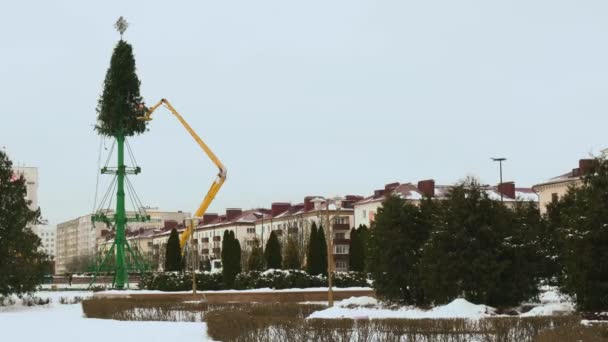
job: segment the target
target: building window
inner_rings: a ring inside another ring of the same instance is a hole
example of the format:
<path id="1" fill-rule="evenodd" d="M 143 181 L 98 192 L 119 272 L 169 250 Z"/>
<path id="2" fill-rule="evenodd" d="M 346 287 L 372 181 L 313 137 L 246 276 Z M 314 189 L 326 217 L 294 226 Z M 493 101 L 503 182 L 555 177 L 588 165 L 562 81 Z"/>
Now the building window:
<path id="1" fill-rule="evenodd" d="M 552 193 L 552 202 L 554 203 L 558 201 L 559 199 L 559 197 L 557 193 Z"/>
<path id="2" fill-rule="evenodd" d="M 255 228 L 247 228 L 247 233 L 250 234 L 255 234 Z"/>
<path id="3" fill-rule="evenodd" d="M 347 267 L 346 268 L 346 263 L 342 261 L 338 261 L 337 263 L 336 261 L 336 269 L 340 271 L 345 271 Z"/>
<path id="4" fill-rule="evenodd" d="M 362 217 L 364 220 L 367 216 L 367 214 L 366 210 L 363 210 L 362 213 Z"/>
<path id="5" fill-rule="evenodd" d="M 335 233 L 335 239 L 345 239 L 345 233 Z"/>
<path id="6" fill-rule="evenodd" d="M 335 254 L 348 254 L 348 246 L 346 245 L 336 245 L 335 248 Z"/>

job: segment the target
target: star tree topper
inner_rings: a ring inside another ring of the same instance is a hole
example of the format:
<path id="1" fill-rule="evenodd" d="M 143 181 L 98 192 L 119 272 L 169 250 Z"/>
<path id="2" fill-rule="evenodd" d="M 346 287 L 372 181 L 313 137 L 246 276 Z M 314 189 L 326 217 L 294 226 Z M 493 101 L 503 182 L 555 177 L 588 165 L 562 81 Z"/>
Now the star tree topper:
<path id="1" fill-rule="evenodd" d="M 120 34 L 121 36 L 121 41 L 122 39 L 123 35 L 127 28 L 128 28 L 129 24 L 124 17 L 120 16 L 118 20 L 116 22 L 114 26 Z"/>

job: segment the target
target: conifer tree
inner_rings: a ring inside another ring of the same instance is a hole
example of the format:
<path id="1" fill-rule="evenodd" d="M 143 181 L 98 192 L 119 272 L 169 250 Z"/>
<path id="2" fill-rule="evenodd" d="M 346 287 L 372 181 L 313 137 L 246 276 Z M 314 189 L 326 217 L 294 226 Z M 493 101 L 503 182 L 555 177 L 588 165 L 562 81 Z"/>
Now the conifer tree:
<path id="1" fill-rule="evenodd" d="M 226 230 L 223 235 L 222 242 L 221 258 L 222 262 L 222 273 L 224 284 L 230 289 L 234 284 L 234 280 L 240 271 L 240 244 L 235 238 L 234 232 Z"/>
<path id="2" fill-rule="evenodd" d="M 241 259 L 242 257 L 242 253 L 241 246 L 239 241 L 236 237 L 234 231 L 230 231 L 232 243 L 233 243 L 232 250 L 234 254 L 233 262 L 234 264 L 235 276 L 240 273 L 241 273 L 242 269 Z"/>
<path id="3" fill-rule="evenodd" d="M 247 263 L 247 271 L 264 271 L 264 257 L 262 249 L 260 245 L 259 240 L 255 239 Z"/>
<path id="4" fill-rule="evenodd" d="M 306 269 L 309 274 L 314 275 L 322 274 L 322 270 L 318 268 L 320 255 L 318 252 L 318 237 L 317 226 L 314 221 L 311 226 L 309 239 L 307 247 L 306 264 Z"/>
<path id="5" fill-rule="evenodd" d="M 530 228 L 538 217 L 530 208 L 509 209 L 502 202 L 490 199 L 488 195 L 474 179 L 470 179 L 451 189 L 446 199 L 437 204 L 438 209 L 431 237 L 424 249 L 422 262 L 424 270 L 423 274 L 425 295 L 433 303 L 445 303 L 462 296 L 469 301 L 499 307 L 518 305 L 521 301 L 529 299 L 537 293 L 537 279 L 535 275 L 538 263 L 538 259 L 534 244 L 535 228 Z"/>
<path id="6" fill-rule="evenodd" d="M 40 240 L 27 226 L 37 222 L 40 215 L 40 210 L 32 210 L 27 206 L 31 203 L 25 199 L 26 193 L 26 185 L 24 177 L 15 178 L 12 168 L 12 163 L 4 152 L 0 149 L 0 288 L 0 295 L 21 294 L 28 292 L 33 292 L 42 281 L 49 262 L 47 256 L 43 253 L 38 251 Z"/>
<path id="7" fill-rule="evenodd" d="M 166 247 L 165 259 L 165 263 L 164 267 L 165 271 L 181 271 L 183 266 L 182 262 L 182 258 L 181 249 L 179 241 L 179 236 L 177 231 L 174 227 L 171 231 Z"/>
<path id="8" fill-rule="evenodd" d="M 357 230 L 357 236 L 360 259 L 358 267 L 360 272 L 366 271 L 368 263 L 368 258 L 369 254 L 368 250 L 369 238 L 369 230 L 367 226 L 363 224 L 360 224 Z"/>
<path id="9" fill-rule="evenodd" d="M 293 269 L 298 270 L 301 266 L 300 259 L 299 255 L 300 255 L 298 246 L 296 242 L 293 238 L 288 238 L 287 243 L 285 250 L 285 257 L 283 261 L 284 265 L 283 266 L 284 269 Z"/>
<path id="10" fill-rule="evenodd" d="M 319 255 L 317 268 L 322 275 L 327 276 L 328 261 L 328 257 L 327 244 L 324 230 L 322 225 L 320 225 L 317 234 L 317 252 Z"/>
<path id="11" fill-rule="evenodd" d="M 277 237 L 274 231 L 272 231 L 267 242 L 265 251 L 264 252 L 264 256 L 266 263 L 268 269 L 281 269 L 282 263 L 281 247 Z"/>
<path id="12" fill-rule="evenodd" d="M 355 271 L 362 272 L 365 270 L 367 255 L 367 250 L 368 230 L 365 225 L 360 225 L 358 229 L 352 228 L 350 234 L 349 253 L 349 267 L 351 271 Z"/>
<path id="13" fill-rule="evenodd" d="M 354 227 L 350 229 L 349 252 L 349 271 L 360 271 L 358 266 L 359 264 L 359 252 L 358 248 L 359 244 L 357 240 L 357 231 Z"/>
<path id="14" fill-rule="evenodd" d="M 98 118 L 95 128 L 100 134 L 107 136 L 116 136 L 119 132 L 126 136 L 130 136 L 143 133 L 146 128 L 146 122 L 137 120 L 137 117 L 143 116 L 147 110 L 143 104 L 143 99 L 140 95 L 140 81 L 136 73 L 135 61 L 131 45 L 121 39 L 117 44 L 113 52 L 111 59 L 110 66 L 106 74 L 103 92 L 99 99 L 97 109 Z"/>
<path id="15" fill-rule="evenodd" d="M 428 237 L 429 228 L 424 221 L 420 208 L 397 196 L 391 195 L 384 200 L 375 217 L 374 226 L 370 234 L 370 262 L 373 266 L 371 273 L 374 283 L 374 288 L 379 296 L 388 300 L 409 304 L 425 304 L 425 299 L 421 276 L 422 271 L 420 267 L 421 249 Z"/>
<path id="16" fill-rule="evenodd" d="M 594 159 L 590 172 L 582 176 L 582 186 L 570 188 L 565 196 L 559 200 L 558 209 L 553 218 L 560 224 L 559 233 L 563 250 L 561 257 L 564 273 L 560 280 L 562 291 L 574 297 L 580 310 L 597 311 L 604 311 L 608 309 L 608 177 L 608 161 L 603 158 Z"/>

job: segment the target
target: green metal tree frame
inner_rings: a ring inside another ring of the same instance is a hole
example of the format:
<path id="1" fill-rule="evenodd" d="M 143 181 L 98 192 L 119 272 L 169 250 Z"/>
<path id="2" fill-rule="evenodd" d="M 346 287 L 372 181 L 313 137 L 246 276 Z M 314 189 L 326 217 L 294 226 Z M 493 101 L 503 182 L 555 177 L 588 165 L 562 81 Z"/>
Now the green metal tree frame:
<path id="1" fill-rule="evenodd" d="M 92 285 L 95 281 L 97 276 L 110 257 L 115 254 L 116 259 L 112 287 L 118 289 L 124 289 L 128 284 L 128 270 L 125 259 L 125 253 L 128 252 L 131 256 L 138 270 L 143 273 L 146 265 L 140 262 L 140 256 L 133 251 L 126 238 L 126 226 L 128 222 L 143 222 L 150 221 L 150 216 L 137 214 L 132 217 L 127 217 L 125 205 L 125 178 L 127 174 L 138 175 L 141 171 L 141 167 L 126 167 L 124 159 L 124 154 L 125 136 L 122 132 L 118 132 L 115 137 L 117 149 L 117 167 L 113 168 L 103 167 L 100 173 L 116 175 L 117 179 L 116 207 L 114 217 L 109 217 L 104 213 L 100 212 L 96 213 L 92 216 L 93 223 L 102 222 L 108 225 L 115 227 L 115 237 L 112 245 L 95 271 L 94 276 L 89 285 Z"/>

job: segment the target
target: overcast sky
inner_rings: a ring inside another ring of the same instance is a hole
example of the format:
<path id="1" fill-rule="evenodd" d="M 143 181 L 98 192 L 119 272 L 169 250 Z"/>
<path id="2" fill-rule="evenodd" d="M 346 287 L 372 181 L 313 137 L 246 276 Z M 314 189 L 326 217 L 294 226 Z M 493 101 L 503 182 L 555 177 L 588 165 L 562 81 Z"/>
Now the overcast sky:
<path id="1" fill-rule="evenodd" d="M 136 4 L 132 1 L 10 1 L 0 12 L 0 142 L 14 162 L 40 168 L 40 207 L 53 224 L 85 214 L 93 209 L 100 138 L 93 130 L 96 104 L 113 49 L 120 35 L 111 26 L 121 14 L 132 24 L 124 36 L 134 47 L 142 94 L 148 105 L 167 97 L 225 164 L 230 176 L 209 211 L 222 211 L 227 207 L 269 206 L 272 201 L 300 202 L 305 195 L 368 194 L 392 181 L 412 182 L 433 177 L 438 183 L 453 183 L 468 175 L 478 176 L 482 182 L 496 184 L 499 170 L 489 157 L 508 157 L 504 167 L 505 179 L 526 187 L 576 167 L 577 160 L 608 146 L 606 129 L 608 121 L 608 1 L 539 1 L 375 1 L 371 0 L 241 1 L 148 1 Z M 163 209 L 194 212 L 218 171 L 166 109 L 158 111 L 149 132 L 130 141 L 143 173 L 131 179 L 145 204 Z M 108 185 L 103 177 L 100 192 Z"/>

